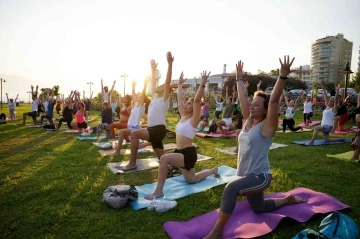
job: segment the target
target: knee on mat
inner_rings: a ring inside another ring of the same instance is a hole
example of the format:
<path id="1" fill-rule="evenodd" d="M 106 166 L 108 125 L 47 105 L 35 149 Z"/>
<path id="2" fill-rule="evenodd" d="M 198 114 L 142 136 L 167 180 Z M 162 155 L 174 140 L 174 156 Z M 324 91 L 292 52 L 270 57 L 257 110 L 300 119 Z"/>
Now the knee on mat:
<path id="1" fill-rule="evenodd" d="M 255 208 L 253 207 L 252 209 L 254 213 L 259 214 L 266 212 L 266 209 L 263 207 L 259 207 Z"/>

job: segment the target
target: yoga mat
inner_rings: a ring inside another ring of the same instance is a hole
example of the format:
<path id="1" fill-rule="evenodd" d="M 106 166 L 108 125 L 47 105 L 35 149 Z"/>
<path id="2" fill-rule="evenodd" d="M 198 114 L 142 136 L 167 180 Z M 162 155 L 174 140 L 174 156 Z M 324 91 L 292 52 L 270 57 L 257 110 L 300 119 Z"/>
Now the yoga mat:
<path id="1" fill-rule="evenodd" d="M 206 178 L 202 181 L 195 184 L 191 184 L 187 183 L 182 175 L 170 178 L 167 179 L 163 190 L 165 196 L 158 198 L 159 199 L 169 200 L 173 200 L 187 196 L 196 193 L 204 191 L 213 187 L 221 185 L 231 181 L 236 177 L 236 169 L 226 166 L 220 166 L 218 172 L 220 174 L 220 178 L 216 178 L 212 175 Z M 142 208 L 146 208 L 150 200 L 145 199 L 144 197 L 149 195 L 154 192 L 157 183 L 150 184 L 146 184 L 141 186 L 135 186 L 138 191 L 138 200 L 129 202 L 131 206 L 134 210 L 138 210 Z M 180 237 L 183 238 L 190 238 L 188 237 Z"/>
<path id="2" fill-rule="evenodd" d="M 286 130 L 285 133 L 299 133 L 313 131 L 312 129 L 306 128 L 301 129 L 303 130 L 299 130 L 294 132 L 290 130 Z M 275 132 L 282 133 L 284 132 L 281 130 Z"/>
<path id="3" fill-rule="evenodd" d="M 197 133 L 199 132 L 195 133 L 196 135 L 196 136 L 204 138 L 225 138 L 236 137 L 236 132 L 230 135 L 224 136 L 221 134 L 216 134 L 212 133 L 208 134 L 204 133 Z"/>
<path id="4" fill-rule="evenodd" d="M 67 133 L 72 134 L 77 134 L 83 132 L 81 131 L 72 129 L 68 129 L 63 132 Z"/>
<path id="5" fill-rule="evenodd" d="M 12 119 L 8 118 L 5 120 L 9 121 L 13 121 L 20 120 L 22 118 L 18 118 Z"/>
<path id="6" fill-rule="evenodd" d="M 236 155 L 238 154 L 234 152 L 236 148 L 237 147 L 231 147 L 227 148 L 219 149 L 221 148 L 215 148 L 215 150 L 221 152 L 226 153 L 232 155 Z M 282 144 L 272 143 L 271 147 L 270 145 L 270 150 L 273 149 L 284 147 L 288 146 L 289 145 Z"/>
<path id="7" fill-rule="evenodd" d="M 336 130 L 335 129 L 335 134 L 344 134 L 353 133 L 357 132 L 358 128 L 357 130 L 357 126 L 356 128 L 349 128 L 342 130 L 344 131 Z"/>
<path id="8" fill-rule="evenodd" d="M 298 124 L 298 126 L 303 127 L 311 127 L 317 125 L 321 123 L 321 121 L 313 121 L 306 126 L 305 123 L 302 123 Z"/>
<path id="9" fill-rule="evenodd" d="M 137 164 L 137 168 L 133 170 L 124 171 L 120 170 L 119 171 L 120 167 L 126 166 L 129 162 L 130 161 L 117 162 L 111 163 L 107 163 L 107 166 L 111 171 L 114 174 L 129 173 L 144 170 L 153 169 L 158 168 L 159 164 L 158 163 L 159 159 L 155 157 L 153 158 L 141 159 L 137 159 L 136 164 Z M 212 157 L 207 156 L 199 154 L 198 153 L 198 158 L 197 162 L 212 159 Z"/>
<path id="10" fill-rule="evenodd" d="M 112 143 L 110 142 L 92 142 L 94 145 L 103 149 L 113 148 L 112 147 Z M 126 142 L 126 140 L 123 140 L 123 144 L 121 145 L 125 145 L 130 143 Z M 117 146 L 118 142 L 118 141 L 115 141 Z"/>
<path id="11" fill-rule="evenodd" d="M 347 152 L 339 154 L 334 155 L 328 154 L 325 156 L 338 159 L 346 160 L 354 162 L 358 162 L 358 160 L 351 160 L 352 156 L 353 158 L 354 151 L 351 151 Z"/>
<path id="12" fill-rule="evenodd" d="M 78 136 L 77 139 L 81 141 L 86 140 L 97 140 L 97 137 L 95 136 Z M 106 139 L 106 136 L 102 135 L 100 137 L 99 135 L 99 139 Z"/>
<path id="13" fill-rule="evenodd" d="M 324 140 L 315 140 L 313 145 L 309 145 L 312 146 L 327 145 L 336 144 L 340 144 L 347 143 L 351 142 L 351 139 L 346 138 L 345 141 L 346 142 L 338 142 L 340 141 L 332 142 L 328 142 Z M 306 144 L 311 140 L 302 140 L 300 141 L 294 141 L 291 143 L 305 146 L 310 146 Z"/>
<path id="14" fill-rule="evenodd" d="M 44 126 L 42 125 L 27 125 L 27 127 L 32 128 L 41 128 Z"/>
<path id="15" fill-rule="evenodd" d="M 307 221 L 314 215 L 318 213 L 324 214 L 338 210 L 349 208 L 349 206 L 343 203 L 327 194 L 318 192 L 305 188 L 297 188 L 286 193 L 278 193 L 264 196 L 267 198 L 281 198 L 291 193 L 304 198 L 307 202 L 284 206 L 267 213 L 256 214 L 252 210 L 248 202 L 245 200 L 237 202 L 235 209 L 224 230 L 222 238 L 226 239 L 243 238 L 252 238 L 262 236 L 274 230 L 283 218 L 288 217 L 302 223 Z M 194 218 L 188 221 L 178 222 L 172 221 L 166 222 L 163 226 L 165 230 L 173 239 L 193 238 L 203 238 L 208 234 L 214 225 L 218 216 L 219 209 Z"/>
<path id="16" fill-rule="evenodd" d="M 105 156 L 112 156 L 115 151 L 115 149 L 111 149 L 113 150 L 101 150 L 97 151 L 104 157 Z M 138 153 L 151 152 L 153 152 L 154 151 L 152 147 L 153 146 L 146 146 L 148 147 L 138 149 Z M 169 150 L 176 149 L 176 144 L 172 143 L 169 143 L 164 145 L 164 150 Z M 131 149 L 121 149 L 120 154 L 123 155 L 130 155 L 131 153 Z M 111 148 L 111 145 L 110 146 Z"/>

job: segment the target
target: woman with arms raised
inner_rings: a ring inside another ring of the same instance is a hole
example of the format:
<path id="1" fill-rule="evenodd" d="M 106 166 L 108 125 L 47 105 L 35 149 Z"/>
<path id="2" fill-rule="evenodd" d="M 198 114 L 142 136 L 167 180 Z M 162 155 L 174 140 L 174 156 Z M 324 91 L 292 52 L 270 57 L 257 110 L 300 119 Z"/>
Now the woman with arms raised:
<path id="1" fill-rule="evenodd" d="M 269 199 L 264 199 L 264 190 L 269 187 L 272 179 L 268 157 L 268 152 L 271 145 L 278 126 L 278 110 L 280 98 L 285 85 L 287 77 L 290 72 L 290 68 L 294 60 L 290 61 L 288 56 L 284 58 L 284 63 L 280 60 L 281 65 L 280 74 L 273 91 L 270 97 L 259 90 L 254 95 L 253 102 L 249 103 L 246 87 L 244 86 L 243 71 L 243 64 L 240 60 L 237 65 L 237 82 L 238 96 L 245 122 L 239 137 L 239 142 L 238 165 L 237 174 L 241 178 L 227 184 L 223 192 L 221 205 L 218 218 L 213 228 L 205 239 L 222 238 L 223 230 L 227 223 L 235 207 L 237 196 L 246 196 L 249 203 L 255 213 L 261 213 L 273 210 L 284 205 L 305 202 L 302 198 L 293 195 L 289 195 L 283 198 Z"/>
<path id="2" fill-rule="evenodd" d="M 189 99 L 185 104 L 183 95 L 182 86 L 185 81 L 182 72 L 179 79 L 178 98 L 178 109 L 181 116 L 181 119 L 176 127 L 176 139 L 177 149 L 172 153 L 162 155 L 159 163 L 158 182 L 155 191 L 150 195 L 145 198 L 149 200 L 163 196 L 163 189 L 168 172 L 168 165 L 180 167 L 185 180 L 189 183 L 193 184 L 201 181 L 213 173 L 216 177 L 220 176 L 217 174 L 218 168 L 217 167 L 210 170 L 200 172 L 195 174 L 194 166 L 197 160 L 197 154 L 196 149 L 193 145 L 193 139 L 195 135 L 196 128 L 200 121 L 201 98 L 203 97 L 205 87 L 209 74 L 205 71 L 201 73 L 202 82 L 194 99 Z"/>

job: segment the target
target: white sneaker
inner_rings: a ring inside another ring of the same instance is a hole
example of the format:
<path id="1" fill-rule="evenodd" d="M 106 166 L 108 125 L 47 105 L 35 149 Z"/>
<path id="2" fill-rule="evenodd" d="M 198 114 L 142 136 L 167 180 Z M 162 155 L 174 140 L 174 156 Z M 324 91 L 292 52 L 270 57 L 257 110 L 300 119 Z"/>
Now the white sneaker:
<path id="1" fill-rule="evenodd" d="M 164 212 L 169 210 L 175 207 L 176 207 L 177 203 L 176 201 L 158 200 L 152 200 L 148 205 L 148 210 L 155 210 L 157 212 Z"/>

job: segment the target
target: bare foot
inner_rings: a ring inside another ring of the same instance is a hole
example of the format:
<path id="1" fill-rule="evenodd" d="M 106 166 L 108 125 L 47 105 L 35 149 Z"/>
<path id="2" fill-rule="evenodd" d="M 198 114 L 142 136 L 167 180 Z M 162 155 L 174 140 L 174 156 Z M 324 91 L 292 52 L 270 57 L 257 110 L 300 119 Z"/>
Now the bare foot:
<path id="1" fill-rule="evenodd" d="M 303 132 L 303 128 L 302 126 L 300 130 Z"/>
<path id="2" fill-rule="evenodd" d="M 115 151 L 112 155 L 111 153 L 111 156 L 116 156 L 120 155 L 120 152 Z"/>
<path id="3" fill-rule="evenodd" d="M 312 146 L 314 142 L 313 141 L 309 141 L 307 144 L 308 146 Z"/>
<path id="4" fill-rule="evenodd" d="M 148 200 L 150 200 L 164 196 L 165 195 L 161 192 L 159 193 L 155 192 L 145 197 L 144 198 Z"/>
<path id="5" fill-rule="evenodd" d="M 306 202 L 307 201 L 302 198 L 298 196 L 292 195 L 294 194 L 289 194 L 289 195 L 284 198 L 289 202 L 286 204 L 294 204 Z"/>
<path id="6" fill-rule="evenodd" d="M 213 173 L 215 178 L 219 178 L 220 176 L 220 174 L 218 172 L 218 167 L 216 167 L 212 169 Z"/>
<path id="7" fill-rule="evenodd" d="M 216 232 L 211 231 L 206 237 L 203 238 L 205 239 L 221 239 L 221 234 Z"/>
<path id="8" fill-rule="evenodd" d="M 136 164 L 134 165 L 128 165 L 119 167 L 119 171 L 127 171 L 137 169 L 137 165 Z"/>

